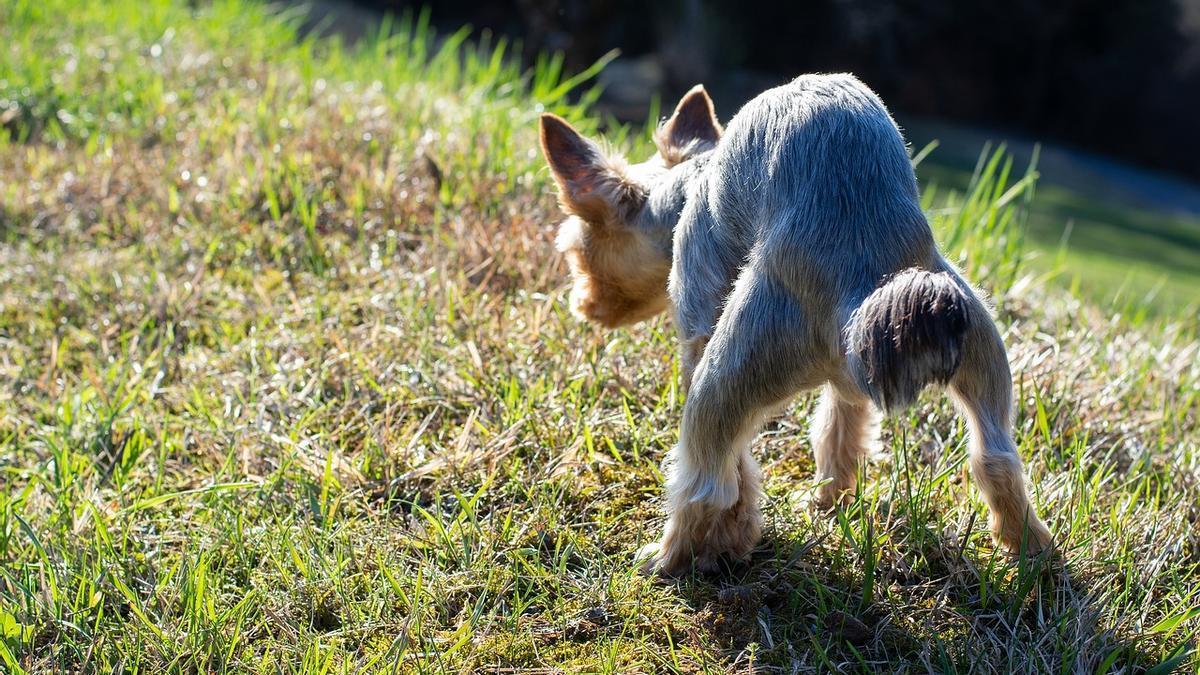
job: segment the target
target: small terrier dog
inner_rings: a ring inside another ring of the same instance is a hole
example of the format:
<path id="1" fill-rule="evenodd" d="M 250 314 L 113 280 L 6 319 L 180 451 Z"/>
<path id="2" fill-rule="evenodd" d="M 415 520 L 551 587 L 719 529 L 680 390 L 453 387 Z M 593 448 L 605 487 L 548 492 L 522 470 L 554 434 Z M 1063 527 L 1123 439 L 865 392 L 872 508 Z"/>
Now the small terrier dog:
<path id="1" fill-rule="evenodd" d="M 716 570 L 721 557 L 746 557 L 761 536 L 760 470 L 749 449 L 762 421 L 800 391 L 822 386 L 821 398 L 811 427 L 821 506 L 832 507 L 853 496 L 857 470 L 878 434 L 878 409 L 891 413 L 908 407 L 927 384 L 947 385 L 969 425 L 971 470 L 989 507 L 992 536 L 1009 552 L 1037 553 L 1053 545 L 1051 534 L 1031 507 L 1017 450 L 1011 436 L 1012 390 L 1006 351 L 983 300 L 939 252 L 919 202 L 916 179 L 902 134 L 879 98 L 855 76 L 805 75 L 750 100 L 723 131 L 703 86 L 693 88 L 656 132 L 657 155 L 635 165 L 605 152 L 556 115 L 544 114 L 540 121 L 540 140 L 567 217 L 556 238 L 572 274 L 571 309 L 580 317 L 611 328 L 648 319 L 672 305 L 679 335 L 686 400 L 678 443 L 667 458 L 667 520 L 661 540 L 644 551 L 645 569 L 667 575 Z"/>

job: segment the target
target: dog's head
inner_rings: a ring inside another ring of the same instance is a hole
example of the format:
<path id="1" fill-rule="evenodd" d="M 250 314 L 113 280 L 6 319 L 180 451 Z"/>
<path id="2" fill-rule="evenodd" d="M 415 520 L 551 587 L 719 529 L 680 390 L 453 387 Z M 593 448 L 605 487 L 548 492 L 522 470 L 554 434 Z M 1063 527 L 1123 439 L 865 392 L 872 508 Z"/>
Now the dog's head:
<path id="1" fill-rule="evenodd" d="M 567 218 L 559 227 L 556 246 L 566 256 L 574 282 L 571 297 L 571 310 L 581 318 L 611 327 L 638 322 L 658 314 L 668 306 L 667 281 L 671 265 L 671 234 L 651 225 L 664 220 L 652 212 L 652 191 L 667 178 L 672 168 L 717 144 L 721 131 L 710 99 L 702 86 L 694 87 L 680 102 L 671 118 L 660 127 L 655 137 L 658 152 L 646 162 L 630 164 L 620 157 L 607 152 L 580 134 L 562 118 L 547 113 L 541 117 L 541 147 L 559 189 L 559 202 Z"/>

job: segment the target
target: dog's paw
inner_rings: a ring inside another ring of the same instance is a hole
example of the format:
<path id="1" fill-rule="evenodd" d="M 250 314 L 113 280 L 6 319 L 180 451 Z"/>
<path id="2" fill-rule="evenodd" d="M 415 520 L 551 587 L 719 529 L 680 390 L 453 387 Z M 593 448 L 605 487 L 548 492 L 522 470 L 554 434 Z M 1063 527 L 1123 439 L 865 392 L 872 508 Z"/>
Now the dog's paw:
<path id="1" fill-rule="evenodd" d="M 1044 523 L 1038 520 L 1031 524 L 1025 539 L 1025 549 L 1028 555 L 1040 555 L 1049 553 L 1053 551 L 1055 546 L 1053 536 Z"/>
<path id="2" fill-rule="evenodd" d="M 682 565 L 677 561 L 673 561 L 664 553 L 660 542 L 653 542 L 640 548 L 635 557 L 639 573 L 662 583 L 668 582 L 687 573 L 691 565 L 686 566 Z"/>
<path id="3" fill-rule="evenodd" d="M 661 561 L 660 556 L 661 546 L 660 542 L 655 541 L 647 544 L 641 547 L 635 555 L 634 560 L 638 567 L 639 572 L 648 576 L 660 576 Z"/>
<path id="4" fill-rule="evenodd" d="M 807 501 L 809 508 L 816 512 L 831 515 L 835 513 L 838 508 L 849 505 L 854 499 L 853 490 L 835 488 L 831 482 L 826 481 L 821 484 Z"/>
<path id="5" fill-rule="evenodd" d="M 1055 546 L 1053 536 L 1045 524 L 1035 516 L 1026 523 L 1009 528 L 993 526 L 992 530 L 993 536 L 1005 551 L 1013 557 L 1034 557 L 1051 552 Z"/>
<path id="6" fill-rule="evenodd" d="M 667 580 L 685 576 L 692 572 L 710 572 L 716 566 L 709 564 L 708 556 L 702 556 L 696 557 L 669 551 L 659 541 L 643 546 L 638 552 L 636 559 L 639 563 L 639 570 L 642 574 L 655 577 L 661 580 Z"/>
<path id="7" fill-rule="evenodd" d="M 643 546 L 638 552 L 635 559 L 638 563 L 638 569 L 643 574 L 665 580 L 683 577 L 693 574 L 709 575 L 718 574 L 728 569 L 731 564 L 745 556 L 735 556 L 728 552 L 702 551 L 696 555 L 677 552 L 672 554 L 664 550 L 660 541 Z"/>

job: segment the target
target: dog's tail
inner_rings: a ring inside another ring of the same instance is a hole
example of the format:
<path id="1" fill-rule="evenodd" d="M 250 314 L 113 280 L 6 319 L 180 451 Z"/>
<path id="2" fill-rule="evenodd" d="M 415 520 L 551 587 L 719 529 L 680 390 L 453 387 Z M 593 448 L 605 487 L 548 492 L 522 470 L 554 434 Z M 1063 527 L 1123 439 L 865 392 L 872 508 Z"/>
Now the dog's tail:
<path id="1" fill-rule="evenodd" d="M 973 303 L 968 293 L 950 273 L 942 272 L 934 273 L 914 268 L 897 274 L 869 295 L 851 316 L 845 330 L 850 368 L 860 387 L 882 409 L 890 412 L 900 410 L 910 405 L 925 386 L 936 383 L 945 385 L 953 376 L 961 362 L 964 338 L 969 327 Z"/>

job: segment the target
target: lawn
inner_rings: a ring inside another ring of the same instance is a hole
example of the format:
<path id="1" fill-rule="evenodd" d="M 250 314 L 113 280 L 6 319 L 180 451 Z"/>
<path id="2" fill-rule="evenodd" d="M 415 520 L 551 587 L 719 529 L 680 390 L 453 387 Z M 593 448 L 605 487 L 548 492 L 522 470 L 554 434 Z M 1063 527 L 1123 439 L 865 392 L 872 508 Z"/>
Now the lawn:
<path id="1" fill-rule="evenodd" d="M 0 15 L 0 672 L 194 673 L 535 672 L 1200 672 L 1200 345 L 1194 313 L 1120 314 L 1053 284 L 1028 263 L 1029 177 L 993 156 L 961 194 L 927 193 L 926 204 L 947 252 L 993 295 L 1010 350 L 1018 396 L 1017 441 L 1033 481 L 1035 502 L 1059 541 L 1057 557 L 1011 561 L 994 549 L 966 469 L 964 427 L 944 400 L 930 392 L 909 414 L 889 420 L 856 502 L 831 517 L 811 509 L 813 464 L 805 438 L 814 398 L 802 396 L 755 444 L 766 475 L 766 538 L 751 560 L 720 575 L 661 582 L 637 574 L 632 554 L 662 527 L 660 461 L 673 443 L 683 400 L 670 320 L 603 333 L 568 313 L 566 265 L 553 250 L 556 200 L 536 148 L 536 115 L 551 110 L 595 132 L 589 76 L 565 74 L 554 57 L 523 71 L 500 41 L 461 32 L 435 40 L 424 21 L 396 21 L 356 47 L 297 35 L 298 19 L 246 1 L 4 0 Z M 611 127 L 607 138 L 634 155 L 650 151 L 645 128 Z"/>

